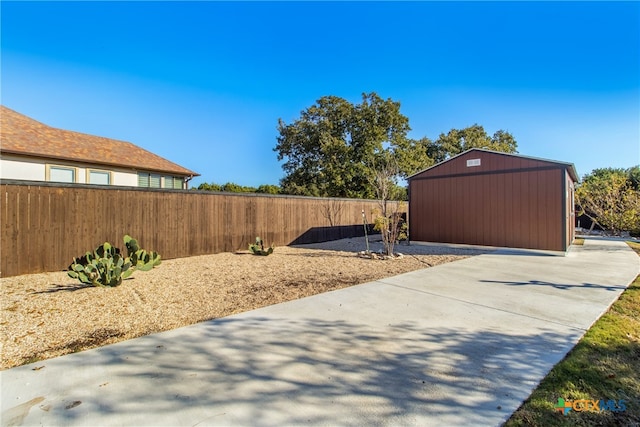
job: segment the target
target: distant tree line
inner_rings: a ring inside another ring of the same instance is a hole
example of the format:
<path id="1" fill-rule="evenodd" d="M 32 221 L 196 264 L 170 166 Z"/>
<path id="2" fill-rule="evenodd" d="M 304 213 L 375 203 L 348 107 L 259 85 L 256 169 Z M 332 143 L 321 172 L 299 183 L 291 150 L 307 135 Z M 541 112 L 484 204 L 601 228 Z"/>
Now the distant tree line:
<path id="1" fill-rule="evenodd" d="M 249 186 L 244 186 L 230 182 L 224 184 L 208 183 L 203 183 L 198 186 L 197 190 L 238 193 L 252 193 L 275 194 L 281 194 L 281 188 L 277 185 L 264 184 L 257 187 Z"/>

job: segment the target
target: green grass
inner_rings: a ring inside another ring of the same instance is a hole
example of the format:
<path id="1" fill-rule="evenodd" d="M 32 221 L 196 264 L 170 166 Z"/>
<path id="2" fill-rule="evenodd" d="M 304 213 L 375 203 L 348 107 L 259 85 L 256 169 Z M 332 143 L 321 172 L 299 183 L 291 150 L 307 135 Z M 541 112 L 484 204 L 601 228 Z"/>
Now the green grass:
<path id="1" fill-rule="evenodd" d="M 580 246 L 584 245 L 584 238 L 575 238 L 573 242 L 573 245 L 577 245 Z"/>
<path id="2" fill-rule="evenodd" d="M 640 275 L 635 280 L 612 306 L 593 326 L 584 336 L 576 346 L 561 362 L 557 364 L 532 394 L 504 425 L 508 427 L 517 426 L 592 426 L 597 425 L 636 426 L 640 425 Z M 626 411 L 577 412 L 572 410 L 566 415 L 554 410 L 559 398 L 570 400 L 586 399 L 593 400 L 625 400 Z M 640 243 L 628 242 L 629 246 L 640 256 Z"/>

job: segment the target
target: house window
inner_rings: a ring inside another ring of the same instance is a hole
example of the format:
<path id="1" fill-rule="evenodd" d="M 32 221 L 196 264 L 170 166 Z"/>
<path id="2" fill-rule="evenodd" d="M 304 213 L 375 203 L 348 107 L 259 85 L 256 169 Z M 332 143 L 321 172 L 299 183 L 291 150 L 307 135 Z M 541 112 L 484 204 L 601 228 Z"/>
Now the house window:
<path id="1" fill-rule="evenodd" d="M 161 177 L 160 175 L 141 172 L 138 175 L 138 187 L 157 188 L 161 188 Z"/>
<path id="2" fill-rule="evenodd" d="M 76 172 L 75 168 L 70 167 L 52 166 L 48 166 L 48 181 L 59 182 L 72 183 L 76 183 Z"/>
<path id="3" fill-rule="evenodd" d="M 88 176 L 87 182 L 91 184 L 106 185 L 110 185 L 111 177 L 110 172 L 106 171 L 94 170 L 87 170 Z"/>
<path id="4" fill-rule="evenodd" d="M 139 172 L 138 175 L 138 187 L 155 188 L 184 189 L 184 178 L 181 177 L 167 176 L 162 177 L 161 175 Z"/>
<path id="5" fill-rule="evenodd" d="M 141 187 L 149 187 L 149 174 L 147 173 L 138 173 L 138 186 Z"/>
<path id="6" fill-rule="evenodd" d="M 161 188 L 161 176 L 159 175 L 154 174 L 150 174 L 149 179 L 149 187 L 154 188 Z"/>

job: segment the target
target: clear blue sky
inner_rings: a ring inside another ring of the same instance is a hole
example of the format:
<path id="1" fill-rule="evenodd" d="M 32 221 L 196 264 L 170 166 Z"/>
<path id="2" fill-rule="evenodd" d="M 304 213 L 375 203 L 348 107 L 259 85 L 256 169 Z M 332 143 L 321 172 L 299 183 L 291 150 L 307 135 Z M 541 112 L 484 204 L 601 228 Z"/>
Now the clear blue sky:
<path id="1" fill-rule="evenodd" d="M 440 133 L 478 123 L 490 133 L 503 128 L 515 136 L 520 154 L 575 163 L 580 176 L 598 167 L 629 167 L 640 163 L 640 2 L 406 2 L 67 2 L 13 2 L 1 1 L 1 103 L 51 126 L 129 141 L 202 174 L 192 182 L 235 182 L 242 185 L 277 184 L 283 173 L 275 151 L 278 117 L 289 124 L 321 96 L 336 95 L 358 103 L 363 92 L 372 92 L 401 103 L 401 112 L 410 119 L 411 137 L 436 139 Z"/>

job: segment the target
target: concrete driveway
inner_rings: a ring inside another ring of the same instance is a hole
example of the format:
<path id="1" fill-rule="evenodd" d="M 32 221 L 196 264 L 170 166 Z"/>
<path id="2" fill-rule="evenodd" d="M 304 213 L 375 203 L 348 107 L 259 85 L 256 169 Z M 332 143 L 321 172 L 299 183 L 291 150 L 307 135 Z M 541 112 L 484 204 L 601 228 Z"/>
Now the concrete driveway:
<path id="1" fill-rule="evenodd" d="M 504 422 L 555 364 L 560 361 L 598 317 L 608 308 L 640 271 L 640 258 L 622 242 L 590 239 L 581 247 L 573 247 L 566 257 L 541 255 L 522 251 L 500 251 L 349 288 L 49 360 L 0 372 L 2 395 L 2 425 L 170 426 L 393 425 L 498 425 Z"/>

